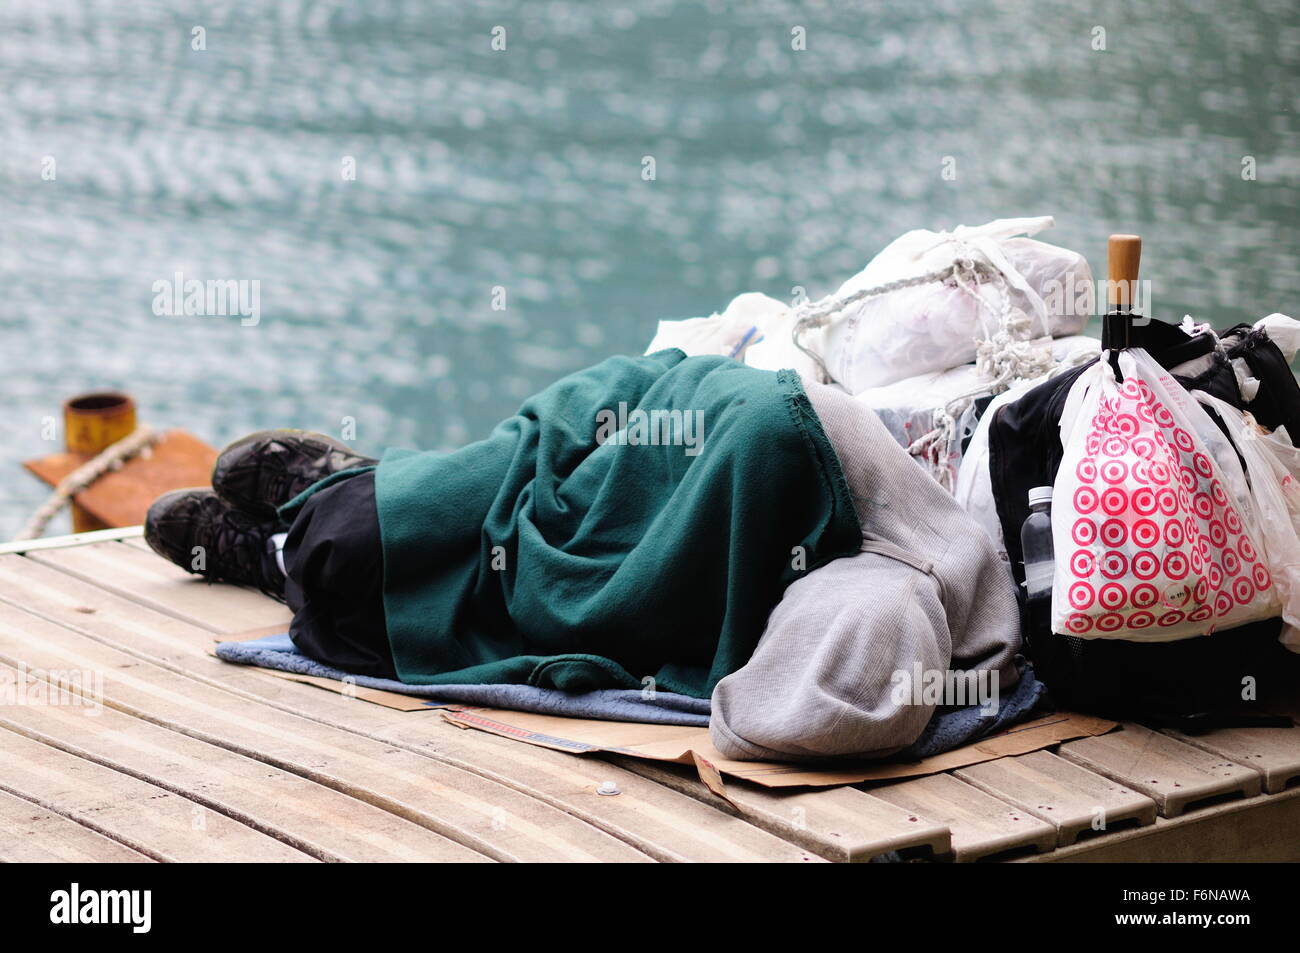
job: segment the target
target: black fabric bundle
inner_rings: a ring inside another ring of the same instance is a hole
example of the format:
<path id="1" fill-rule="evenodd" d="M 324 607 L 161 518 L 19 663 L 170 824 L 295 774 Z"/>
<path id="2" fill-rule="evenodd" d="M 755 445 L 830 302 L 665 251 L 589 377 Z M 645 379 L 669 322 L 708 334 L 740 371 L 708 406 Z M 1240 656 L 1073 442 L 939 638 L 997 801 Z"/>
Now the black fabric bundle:
<path id="1" fill-rule="evenodd" d="M 1253 689 L 1260 700 L 1295 677 L 1296 658 L 1277 642 L 1280 619 L 1263 620 L 1207 637 L 1155 644 L 1101 639 L 1087 640 L 1050 633 L 1036 614 L 1024 613 L 1026 651 L 1058 704 L 1115 716 L 1182 725 L 1231 723 L 1240 720 L 1230 713 L 1243 708 L 1243 688 Z M 1252 414 L 1259 424 L 1271 430 L 1284 425 L 1293 439 L 1300 438 L 1300 388 L 1283 354 L 1263 330 L 1243 324 L 1218 332 L 1219 348 L 1212 334 L 1189 335 L 1176 326 L 1153 320 L 1142 329 L 1144 348 L 1187 389 L 1204 391 Z M 1025 579 L 1019 531 L 1029 512 L 1028 490 L 1053 484 L 1063 455 L 1059 434 L 1060 416 L 1071 387 L 1091 362 L 1046 382 L 995 411 L 989 425 L 991 483 L 1008 556 L 1017 582 Z M 1261 385 L 1251 401 L 1243 399 L 1231 361 L 1240 357 Z M 1017 586 L 1023 606 L 1025 592 Z"/>

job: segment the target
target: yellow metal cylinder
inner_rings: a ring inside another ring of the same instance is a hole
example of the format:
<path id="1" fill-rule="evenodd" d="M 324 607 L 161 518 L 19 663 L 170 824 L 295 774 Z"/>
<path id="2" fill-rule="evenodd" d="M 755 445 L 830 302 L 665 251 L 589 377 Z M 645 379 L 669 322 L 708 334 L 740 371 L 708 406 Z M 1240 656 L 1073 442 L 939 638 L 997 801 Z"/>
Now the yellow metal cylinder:
<path id="1" fill-rule="evenodd" d="M 130 396 L 120 392 L 107 391 L 83 394 L 69 399 L 63 404 L 63 413 L 66 450 L 71 453 L 93 456 L 132 433 L 136 428 L 136 404 Z M 105 528 L 105 524 L 96 519 L 74 503 L 72 507 L 73 532 L 83 532 Z"/>

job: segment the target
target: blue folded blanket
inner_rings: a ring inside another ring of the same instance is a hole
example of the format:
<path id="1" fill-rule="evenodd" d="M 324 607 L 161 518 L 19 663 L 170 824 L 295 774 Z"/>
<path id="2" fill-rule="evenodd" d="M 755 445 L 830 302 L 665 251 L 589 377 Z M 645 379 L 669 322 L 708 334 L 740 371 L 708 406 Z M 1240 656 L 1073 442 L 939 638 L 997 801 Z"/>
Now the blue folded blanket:
<path id="1" fill-rule="evenodd" d="M 702 727 L 709 725 L 710 700 L 670 692 L 627 689 L 598 689 L 576 694 L 523 684 L 410 685 L 395 680 L 352 674 L 320 663 L 298 652 L 287 633 L 245 641 L 223 641 L 216 646 L 216 655 L 225 661 L 349 682 L 365 688 L 389 691 L 425 699 L 430 708 L 456 704 L 508 709 L 579 718 Z M 1044 702 L 1046 688 L 1034 675 L 1032 666 L 1026 665 L 1020 681 L 994 714 L 986 714 L 977 707 L 938 710 L 917 741 L 895 757 L 899 760 L 917 760 L 951 750 L 1029 718 Z"/>
<path id="2" fill-rule="evenodd" d="M 691 726 L 708 726 L 710 701 L 665 691 L 650 692 L 633 689 L 601 689 L 575 694 L 523 684 L 410 685 L 396 680 L 352 674 L 320 663 L 298 652 L 287 633 L 246 641 L 221 642 L 216 647 L 217 656 L 227 661 L 307 675 L 347 681 L 362 687 L 395 692 L 428 700 L 430 708 L 456 704 L 517 710 L 572 717 Z"/>
<path id="3" fill-rule="evenodd" d="M 1008 728 L 1033 716 L 1050 710 L 1046 686 L 1036 678 L 1032 665 L 1026 662 L 1021 671 L 1021 677 L 1009 696 L 999 699 L 1000 704 L 996 713 L 986 713 L 978 706 L 939 709 L 913 744 L 889 759 L 899 761 L 913 761 L 946 752 Z"/>

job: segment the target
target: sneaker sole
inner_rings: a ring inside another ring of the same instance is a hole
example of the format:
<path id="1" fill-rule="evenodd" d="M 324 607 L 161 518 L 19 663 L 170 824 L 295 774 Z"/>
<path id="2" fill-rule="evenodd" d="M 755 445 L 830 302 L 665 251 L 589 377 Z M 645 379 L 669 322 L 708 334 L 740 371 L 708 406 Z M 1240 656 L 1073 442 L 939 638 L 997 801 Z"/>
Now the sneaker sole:
<path id="1" fill-rule="evenodd" d="M 170 509 L 174 500 L 183 496 L 197 492 L 210 492 L 210 487 L 188 487 L 167 492 L 158 497 L 150 505 L 147 511 L 144 522 L 144 539 L 154 553 L 165 559 L 178 565 L 172 555 L 161 546 L 156 531 L 157 521 L 166 510 Z M 191 572 L 187 567 L 181 566 Z"/>

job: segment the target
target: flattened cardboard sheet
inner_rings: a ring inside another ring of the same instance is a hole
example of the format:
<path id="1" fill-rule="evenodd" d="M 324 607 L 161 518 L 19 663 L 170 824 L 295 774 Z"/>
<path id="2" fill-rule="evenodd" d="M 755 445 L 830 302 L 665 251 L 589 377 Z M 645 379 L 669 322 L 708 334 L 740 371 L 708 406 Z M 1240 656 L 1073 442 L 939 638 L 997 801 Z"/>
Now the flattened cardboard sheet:
<path id="1" fill-rule="evenodd" d="M 919 762 L 863 762 L 826 768 L 775 762 L 742 762 L 727 759 L 713 747 L 707 728 L 582 719 L 434 701 L 395 692 L 367 688 L 337 680 L 257 667 L 269 675 L 306 684 L 400 711 L 438 710 L 447 721 L 461 728 L 482 730 L 519 741 L 576 754 L 614 753 L 634 757 L 693 765 L 708 788 L 725 799 L 723 776 L 749 781 L 769 788 L 823 787 L 924 776 L 1036 750 L 1069 740 L 1103 734 L 1117 727 L 1117 722 L 1078 713 L 1060 712 L 1023 723 L 999 733 Z M 223 636 L 219 640 L 245 641 L 285 632 L 284 624 Z"/>
<path id="2" fill-rule="evenodd" d="M 1024 723 L 972 743 L 917 762 L 863 762 L 830 768 L 774 762 L 741 762 L 727 759 L 712 746 L 707 728 L 658 725 L 571 718 L 487 708 L 451 707 L 441 710 L 442 717 L 459 727 L 478 729 L 523 742 L 577 754 L 613 753 L 627 756 L 707 767 L 712 771 L 701 771 L 701 779 L 717 794 L 721 774 L 771 788 L 831 786 L 917 777 L 1037 750 L 1071 739 L 1103 734 L 1117 727 L 1117 722 L 1078 713 L 1060 712 Z"/>

